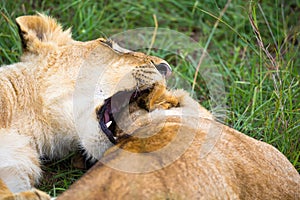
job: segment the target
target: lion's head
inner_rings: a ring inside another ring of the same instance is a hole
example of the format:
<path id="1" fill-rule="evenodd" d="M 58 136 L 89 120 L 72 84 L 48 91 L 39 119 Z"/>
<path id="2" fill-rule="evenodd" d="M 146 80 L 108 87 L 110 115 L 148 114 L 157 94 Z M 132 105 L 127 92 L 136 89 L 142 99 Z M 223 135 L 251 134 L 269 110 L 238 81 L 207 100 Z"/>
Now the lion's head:
<path id="1" fill-rule="evenodd" d="M 39 96 L 43 105 L 43 112 L 47 117 L 47 122 L 50 119 L 51 128 L 57 128 L 57 132 L 67 132 L 76 131 L 80 143 L 86 150 L 88 154 L 95 158 L 100 158 L 102 154 L 111 144 L 115 142 L 114 133 L 115 124 L 114 115 L 122 110 L 130 102 L 137 101 L 140 96 L 148 95 L 156 84 L 165 85 L 165 78 L 171 74 L 171 69 L 167 62 L 157 57 L 147 55 L 139 52 L 135 52 L 122 48 L 112 41 L 101 38 L 85 42 L 77 41 L 71 38 L 70 29 L 63 31 L 62 27 L 53 19 L 43 15 L 39 14 L 32 16 L 23 16 L 16 19 L 19 29 L 24 53 L 21 59 L 24 62 L 30 62 L 36 73 L 35 77 L 36 81 L 39 85 Z M 65 127 L 71 127 L 67 131 Z"/>

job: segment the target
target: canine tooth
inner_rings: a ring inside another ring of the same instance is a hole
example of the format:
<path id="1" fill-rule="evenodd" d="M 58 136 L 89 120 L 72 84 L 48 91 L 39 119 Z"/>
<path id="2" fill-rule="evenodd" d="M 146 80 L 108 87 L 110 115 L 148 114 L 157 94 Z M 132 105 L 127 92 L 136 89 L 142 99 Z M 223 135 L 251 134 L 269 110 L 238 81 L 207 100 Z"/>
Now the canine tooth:
<path id="1" fill-rule="evenodd" d="M 106 123 L 107 129 L 112 123 L 112 121 L 110 121 Z"/>

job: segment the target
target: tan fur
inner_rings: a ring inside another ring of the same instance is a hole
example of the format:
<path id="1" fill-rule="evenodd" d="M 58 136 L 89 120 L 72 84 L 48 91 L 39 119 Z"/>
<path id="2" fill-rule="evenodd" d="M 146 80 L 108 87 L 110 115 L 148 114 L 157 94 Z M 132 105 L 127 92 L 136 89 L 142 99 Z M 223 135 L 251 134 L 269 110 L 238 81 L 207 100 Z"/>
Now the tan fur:
<path id="1" fill-rule="evenodd" d="M 293 200 L 300 199 L 300 175 L 284 155 L 272 146 L 249 137 L 233 129 L 214 121 L 210 113 L 193 100 L 183 91 L 168 92 L 162 99 L 162 92 L 152 93 L 152 98 L 161 99 L 155 103 L 172 105 L 168 111 L 162 109 L 154 110 L 150 113 L 141 111 L 137 106 L 131 105 L 133 109 L 132 116 L 134 120 L 131 124 L 126 122 L 127 118 L 123 118 L 122 123 L 129 127 L 125 133 L 133 133 L 133 137 L 126 138 L 107 151 L 105 157 L 80 179 L 58 198 L 58 200 L 70 200 L 75 198 L 79 200 L 114 199 L 185 199 L 246 199 L 250 200 L 257 199 L 276 199 Z M 169 165 L 163 165 L 169 158 L 174 153 L 188 142 L 192 136 L 192 142 L 179 158 Z M 144 153 L 143 157 L 148 157 L 149 161 L 134 163 L 134 159 L 127 152 Z M 147 169 L 149 165 L 158 167 L 158 171 L 129 173 L 132 168 Z M 173 143 L 175 147 L 164 153 L 157 151 Z M 214 145 L 209 147 L 211 136 L 215 136 Z M 173 104 L 174 98 L 178 101 L 179 105 Z M 159 88 L 153 91 L 163 91 Z"/>
<path id="2" fill-rule="evenodd" d="M 0 199 L 33 199 L 40 195 L 40 199 L 49 199 L 48 195 L 36 190 L 30 190 L 39 179 L 41 171 L 39 157 L 58 158 L 79 147 L 84 148 L 89 156 L 95 159 L 101 158 L 103 152 L 112 145 L 99 127 L 95 109 L 102 106 L 105 99 L 111 96 L 118 91 L 140 89 L 151 87 L 156 83 L 164 83 L 164 78 L 154 66 L 166 62 L 158 58 L 129 51 L 109 42 L 102 38 L 86 42 L 74 41 L 71 36 L 70 30 L 64 31 L 60 25 L 52 18 L 40 14 L 33 16 L 23 16 L 16 19 L 19 28 L 23 49 L 23 54 L 21 58 L 21 62 L 6 66 L 0 67 L 0 187 Z M 117 50 L 113 49 L 111 45 L 116 46 Z"/>

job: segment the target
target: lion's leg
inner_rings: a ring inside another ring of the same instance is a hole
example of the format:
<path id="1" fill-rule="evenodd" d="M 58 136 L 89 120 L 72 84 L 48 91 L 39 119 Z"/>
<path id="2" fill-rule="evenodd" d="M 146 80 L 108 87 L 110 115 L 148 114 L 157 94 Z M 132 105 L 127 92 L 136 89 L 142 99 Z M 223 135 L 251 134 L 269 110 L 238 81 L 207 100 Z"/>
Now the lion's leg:
<path id="1" fill-rule="evenodd" d="M 149 95 L 148 98 L 149 99 L 148 102 L 149 102 L 147 106 L 150 111 L 158 108 L 163 109 L 168 109 L 172 107 L 176 107 L 178 104 L 178 98 L 177 98 L 172 94 L 167 91 L 165 85 L 161 84 L 158 84 Z"/>
<path id="2" fill-rule="evenodd" d="M 41 168 L 40 170 L 39 164 L 38 155 L 35 149 L 31 147 L 30 141 L 30 137 L 23 136 L 14 131 L 9 131 L 5 129 L 0 129 L 0 187 L 0 199 L 38 199 L 47 199 L 45 198 L 38 198 L 42 192 L 36 192 L 36 189 L 31 190 L 34 184 L 40 176 Z"/>
<path id="3" fill-rule="evenodd" d="M 34 189 L 33 189 L 18 193 L 12 193 L 2 181 L 1 179 L 0 181 L 0 200 L 48 200 L 51 198 L 47 194 L 41 191 Z"/>
<path id="4" fill-rule="evenodd" d="M 39 190 L 35 189 L 32 189 L 30 190 L 18 193 L 14 193 L 14 194 L 10 192 L 2 195 L 0 193 L 0 200 L 50 200 L 50 196 L 43 192 Z M 1 179 L 0 181 L 1 182 Z M 1 184 L 0 185 L 1 187 Z M 1 190 L 2 188 L 0 189 Z"/>

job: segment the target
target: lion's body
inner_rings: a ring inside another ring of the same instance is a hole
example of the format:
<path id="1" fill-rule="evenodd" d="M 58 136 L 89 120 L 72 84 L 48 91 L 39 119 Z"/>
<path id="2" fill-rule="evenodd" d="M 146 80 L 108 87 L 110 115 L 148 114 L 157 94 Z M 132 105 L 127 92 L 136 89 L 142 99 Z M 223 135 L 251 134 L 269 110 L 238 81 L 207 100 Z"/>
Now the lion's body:
<path id="1" fill-rule="evenodd" d="M 31 195 L 40 196 L 43 200 L 48 198 L 47 194 L 34 195 L 37 190 L 25 192 L 31 189 L 40 177 L 40 157 L 45 156 L 51 159 L 65 156 L 69 151 L 82 147 L 91 158 L 99 159 L 105 150 L 112 145 L 99 126 L 95 110 L 103 104 L 104 100 L 119 91 L 130 90 L 143 86 L 151 85 L 156 82 L 163 82 L 164 78 L 156 68 L 156 64 L 165 63 L 161 59 L 140 53 L 128 52 L 122 52 L 113 49 L 112 44 L 108 41 L 101 39 L 85 42 L 73 41 L 69 30 L 63 31 L 60 25 L 52 18 L 41 15 L 35 16 L 25 16 L 17 18 L 17 23 L 19 27 L 24 52 L 19 63 L 0 67 L 0 186 L 0 199 L 5 198 L 26 199 L 29 194 L 28 199 L 34 199 Z M 149 76 L 141 76 L 146 70 Z M 119 84 L 126 75 L 126 80 Z M 24 192 L 19 194 L 12 193 Z"/>
<path id="2" fill-rule="evenodd" d="M 132 114 L 133 121 L 127 131 L 137 137 L 130 137 L 123 140 L 116 146 L 112 147 L 98 163 L 68 190 L 60 196 L 58 200 L 66 200 L 75 198 L 79 200 L 92 199 L 202 199 L 262 199 L 289 199 L 293 200 L 300 199 L 300 177 L 298 173 L 286 157 L 273 147 L 263 142 L 258 141 L 213 120 L 210 113 L 184 93 L 178 91 L 174 93 L 178 98 L 180 107 L 175 107 L 166 111 L 161 109 L 148 113 L 137 110 Z M 168 163 L 173 154 L 176 161 Z M 122 123 L 129 126 L 125 118 Z M 159 151 L 169 146 L 167 151 Z M 142 157 L 135 157 L 138 152 Z M 157 170 L 148 170 L 157 167 Z M 169 102 L 166 98 L 163 102 Z"/>

